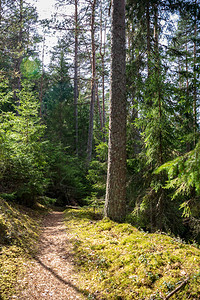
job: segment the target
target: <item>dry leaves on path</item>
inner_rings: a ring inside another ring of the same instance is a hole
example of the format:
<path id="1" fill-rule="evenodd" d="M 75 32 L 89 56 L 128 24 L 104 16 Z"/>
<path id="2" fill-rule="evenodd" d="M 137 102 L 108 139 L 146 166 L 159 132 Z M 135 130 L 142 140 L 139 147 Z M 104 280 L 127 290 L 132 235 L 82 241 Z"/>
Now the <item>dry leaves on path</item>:
<path id="1" fill-rule="evenodd" d="M 76 275 L 73 270 L 73 261 L 67 249 L 70 250 L 70 244 L 63 218 L 63 213 L 61 212 L 54 211 L 46 217 L 43 224 L 42 233 L 39 243 L 39 250 L 37 255 L 33 261 L 31 261 L 29 269 L 26 275 L 19 284 L 20 287 L 24 287 L 23 289 L 19 288 L 20 291 L 18 295 L 13 296 L 13 299 L 24 299 L 28 300 L 37 299 L 37 300 L 44 299 L 62 300 L 75 299 L 86 299 L 83 294 L 79 289 Z"/>

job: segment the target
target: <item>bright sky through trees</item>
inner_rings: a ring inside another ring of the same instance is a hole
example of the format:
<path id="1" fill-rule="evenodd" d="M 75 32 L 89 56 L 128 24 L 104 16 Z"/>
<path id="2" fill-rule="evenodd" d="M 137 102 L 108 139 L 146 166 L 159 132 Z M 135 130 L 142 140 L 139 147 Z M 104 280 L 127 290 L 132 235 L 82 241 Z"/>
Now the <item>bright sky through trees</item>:
<path id="1" fill-rule="evenodd" d="M 56 1 L 54 0 L 47 0 L 49 1 L 43 0 L 29 0 L 30 4 L 36 7 L 38 14 L 40 20 L 47 19 L 51 20 L 52 19 L 54 14 L 55 14 L 55 5 Z M 47 66 L 49 64 L 50 60 L 50 55 L 49 55 L 52 48 L 52 47 L 56 45 L 57 39 L 52 33 L 51 31 L 49 34 L 45 33 L 45 47 L 44 64 Z M 42 35 L 44 35 L 44 34 L 43 30 L 38 28 L 39 33 Z M 42 57 L 42 43 L 41 45 L 41 49 L 40 51 Z"/>
<path id="2" fill-rule="evenodd" d="M 40 21 L 41 20 L 47 19 L 52 20 L 56 12 L 58 13 L 56 18 L 59 18 L 59 11 L 57 6 L 56 8 L 56 0 L 29 0 L 30 4 L 36 7 Z M 51 31 L 49 33 L 45 32 L 45 49 L 44 62 L 46 66 L 49 64 L 50 60 L 50 52 L 55 45 L 56 45 L 59 32 L 56 33 Z M 44 35 L 43 30 L 38 28 L 38 32 L 42 35 Z M 68 6 L 68 10 L 71 12 L 70 6 Z M 42 55 L 42 44 L 41 46 L 41 57 Z"/>
<path id="3" fill-rule="evenodd" d="M 49 1 L 43 0 L 30 0 L 30 3 L 34 5 L 37 9 L 39 16 L 40 19 L 49 18 L 51 18 L 52 13 L 54 12 L 55 4 L 55 0 L 47 0 Z"/>

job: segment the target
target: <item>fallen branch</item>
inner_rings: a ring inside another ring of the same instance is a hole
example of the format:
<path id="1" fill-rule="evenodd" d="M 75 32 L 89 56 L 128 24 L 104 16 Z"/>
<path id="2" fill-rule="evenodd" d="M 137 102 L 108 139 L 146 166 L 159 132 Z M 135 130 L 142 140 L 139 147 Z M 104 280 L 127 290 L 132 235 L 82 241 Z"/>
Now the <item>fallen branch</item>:
<path id="1" fill-rule="evenodd" d="M 170 298 L 176 293 L 184 286 L 187 284 L 190 278 L 191 277 L 187 277 L 184 281 L 171 292 L 165 297 L 165 300 L 169 299 Z"/>
<path id="2" fill-rule="evenodd" d="M 66 207 L 65 205 L 66 209 L 80 209 L 80 206 L 76 206 L 66 205 Z"/>

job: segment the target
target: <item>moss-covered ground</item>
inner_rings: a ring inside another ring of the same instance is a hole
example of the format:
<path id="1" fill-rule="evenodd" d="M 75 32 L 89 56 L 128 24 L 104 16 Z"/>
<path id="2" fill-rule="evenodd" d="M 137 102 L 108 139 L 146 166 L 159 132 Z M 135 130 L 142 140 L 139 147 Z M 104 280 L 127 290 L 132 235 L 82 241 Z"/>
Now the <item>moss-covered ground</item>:
<path id="1" fill-rule="evenodd" d="M 39 219 L 41 218 L 41 214 L 38 210 L 28 209 L 10 202 L 10 203 L 0 198 L 0 299 L 10 299 L 11 296 L 15 291 L 16 282 L 22 277 L 27 268 L 27 265 L 30 258 L 34 253 L 37 248 L 38 231 Z"/>
<path id="2" fill-rule="evenodd" d="M 140 231 L 127 223 L 119 224 L 106 219 L 102 219 L 91 210 L 83 208 L 79 210 L 66 210 L 65 215 L 66 225 L 71 234 L 71 240 L 73 244 L 73 254 L 77 272 L 80 282 L 80 288 L 88 291 L 88 299 L 140 299 L 164 299 L 189 276 L 189 281 L 169 299 L 200 299 L 200 251 L 197 247 L 183 243 L 182 241 L 164 234 L 159 233 L 151 234 Z"/>

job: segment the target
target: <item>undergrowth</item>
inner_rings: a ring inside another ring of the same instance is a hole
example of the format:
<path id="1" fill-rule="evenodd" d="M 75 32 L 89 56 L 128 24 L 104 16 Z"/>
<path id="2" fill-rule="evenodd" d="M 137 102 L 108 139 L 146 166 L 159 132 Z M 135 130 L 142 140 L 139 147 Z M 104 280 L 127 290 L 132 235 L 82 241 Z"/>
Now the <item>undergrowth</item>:
<path id="1" fill-rule="evenodd" d="M 88 299 L 122 299 L 139 300 L 146 299 L 150 300 L 163 299 L 187 278 L 190 277 L 185 286 L 169 299 L 200 299 L 200 250 L 179 240 L 160 233 L 149 234 L 138 230 L 129 224 L 119 224 L 106 219 L 100 220 L 99 215 L 94 213 L 92 209 L 83 209 L 77 210 L 66 210 L 66 224 L 72 236 L 73 250 L 74 259 L 82 290 L 87 290 Z"/>
<path id="2" fill-rule="evenodd" d="M 41 213 L 37 210 L 29 209 L 6 201 L 0 198 L 0 299 L 10 299 L 11 295 L 15 292 L 15 288 L 17 280 L 22 277 L 26 270 L 27 261 L 31 257 L 29 256 L 34 254 L 37 248 L 38 230 L 39 221 Z"/>

